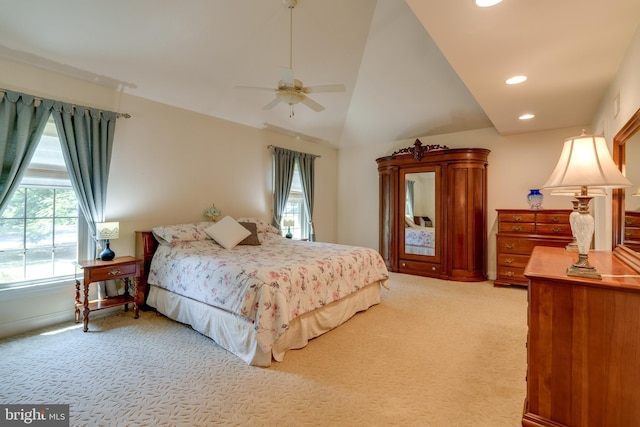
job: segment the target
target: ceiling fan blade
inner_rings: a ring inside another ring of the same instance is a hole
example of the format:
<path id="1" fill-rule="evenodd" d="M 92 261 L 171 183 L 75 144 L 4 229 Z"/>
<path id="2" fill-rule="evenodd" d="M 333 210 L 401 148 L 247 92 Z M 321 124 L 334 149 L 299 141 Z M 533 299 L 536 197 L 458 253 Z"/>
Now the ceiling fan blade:
<path id="1" fill-rule="evenodd" d="M 333 84 L 331 85 L 321 85 L 311 86 L 303 88 L 303 93 L 310 93 L 331 92 L 343 92 L 346 90 L 345 85 L 341 84 Z"/>
<path id="2" fill-rule="evenodd" d="M 301 102 L 317 112 L 319 112 L 325 109 L 322 105 L 305 96 L 303 100 Z"/>
<path id="3" fill-rule="evenodd" d="M 281 67 L 280 66 L 280 71 L 281 79 L 284 84 L 289 87 L 294 87 L 295 85 L 293 70 L 289 68 Z"/>
<path id="4" fill-rule="evenodd" d="M 262 87 L 246 86 L 234 86 L 234 89 L 241 89 L 258 90 L 274 92 L 278 90 L 277 89 L 271 88 Z"/>
<path id="5" fill-rule="evenodd" d="M 262 108 L 264 109 L 262 110 L 267 110 L 271 109 L 279 103 L 281 102 L 280 98 L 276 98 Z"/>

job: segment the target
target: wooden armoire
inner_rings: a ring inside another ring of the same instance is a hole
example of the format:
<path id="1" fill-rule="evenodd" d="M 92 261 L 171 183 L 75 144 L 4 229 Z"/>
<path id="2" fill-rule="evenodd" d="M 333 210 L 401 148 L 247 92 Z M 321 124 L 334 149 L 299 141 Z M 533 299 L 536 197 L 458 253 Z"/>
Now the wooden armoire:
<path id="1" fill-rule="evenodd" d="M 390 271 L 461 281 L 486 281 L 487 211 L 487 171 L 489 150 L 477 148 L 451 149 L 437 145 L 424 145 L 417 139 L 413 146 L 399 150 L 391 155 L 377 159 L 379 178 L 379 233 L 379 250 Z"/>

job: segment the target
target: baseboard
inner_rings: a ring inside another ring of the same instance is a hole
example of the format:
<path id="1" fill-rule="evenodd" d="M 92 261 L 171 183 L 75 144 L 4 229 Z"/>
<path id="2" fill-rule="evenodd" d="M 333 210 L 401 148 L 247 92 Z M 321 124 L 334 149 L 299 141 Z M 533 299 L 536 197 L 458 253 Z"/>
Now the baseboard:
<path id="1" fill-rule="evenodd" d="M 0 339 L 22 334 L 64 323 L 73 323 L 75 319 L 74 310 L 66 310 L 61 312 L 49 313 L 45 315 L 37 316 L 8 323 L 2 324 L 0 328 Z M 91 313 L 90 320 L 100 317 L 108 315 L 112 312 L 122 310 L 120 306 L 110 308 Z M 78 323 L 81 327 L 82 322 Z"/>
<path id="2" fill-rule="evenodd" d="M 3 324 L 0 330 L 0 338 L 4 338 L 25 333 L 57 324 L 71 321 L 72 323 L 74 320 L 74 314 L 73 310 L 66 310 L 62 312 L 50 313 L 45 315 L 33 317 Z"/>

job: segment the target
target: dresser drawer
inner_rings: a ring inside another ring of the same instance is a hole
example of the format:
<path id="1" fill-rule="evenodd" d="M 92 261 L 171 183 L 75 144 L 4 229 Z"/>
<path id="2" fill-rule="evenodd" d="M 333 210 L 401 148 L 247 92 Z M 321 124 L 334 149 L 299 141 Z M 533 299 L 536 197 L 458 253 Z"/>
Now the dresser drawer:
<path id="1" fill-rule="evenodd" d="M 118 279 L 119 278 L 135 276 L 137 272 L 138 262 L 130 262 L 132 263 L 122 264 L 115 266 L 104 266 L 93 268 L 89 270 L 89 276 L 88 280 L 91 282 L 95 282 Z"/>
<path id="2" fill-rule="evenodd" d="M 537 234 L 547 235 L 566 236 L 572 236 L 571 226 L 567 223 L 553 224 L 548 224 L 538 224 L 536 228 Z"/>
<path id="3" fill-rule="evenodd" d="M 434 276 L 438 277 L 441 273 L 441 265 L 436 263 L 431 263 L 399 259 L 399 270 L 401 273 Z"/>
<path id="4" fill-rule="evenodd" d="M 510 254 L 500 253 L 497 260 L 498 266 L 508 268 L 525 268 L 529 260 L 529 255 Z"/>
<path id="5" fill-rule="evenodd" d="M 515 222 L 534 223 L 535 221 L 536 213 L 532 212 L 514 213 L 504 212 L 498 214 L 498 220 L 500 223 L 505 222 Z"/>
<path id="6" fill-rule="evenodd" d="M 497 249 L 498 253 L 507 254 L 520 254 L 529 255 L 532 251 L 535 245 L 534 241 L 530 239 L 507 236 L 499 236 L 497 239 Z"/>
<path id="7" fill-rule="evenodd" d="M 570 213 L 538 213 L 536 217 L 536 223 L 553 224 L 569 224 Z"/>
<path id="8" fill-rule="evenodd" d="M 506 222 L 501 222 L 499 228 L 499 232 L 504 233 L 522 233 L 531 234 L 535 232 L 535 223 L 528 223 Z"/>
<path id="9" fill-rule="evenodd" d="M 624 222 L 626 227 L 640 227 L 640 216 L 631 216 L 627 215 L 626 217 L 625 215 Z"/>
<path id="10" fill-rule="evenodd" d="M 625 241 L 626 240 L 632 240 L 636 241 L 640 240 L 640 228 L 638 228 L 626 226 L 624 230 Z"/>
<path id="11" fill-rule="evenodd" d="M 528 283 L 528 279 L 524 275 L 524 268 L 513 268 L 501 266 L 498 266 L 497 273 L 497 279 L 504 282 L 515 283 L 520 283 L 524 284 Z"/>

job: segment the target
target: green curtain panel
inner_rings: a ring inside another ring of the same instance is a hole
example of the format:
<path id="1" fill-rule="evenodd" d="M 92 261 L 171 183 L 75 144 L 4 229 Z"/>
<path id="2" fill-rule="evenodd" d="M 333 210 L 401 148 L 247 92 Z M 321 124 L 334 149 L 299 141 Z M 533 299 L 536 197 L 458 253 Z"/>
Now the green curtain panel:
<path id="1" fill-rule="evenodd" d="M 66 163 L 72 185 L 77 195 L 80 208 L 89 226 L 91 236 L 95 236 L 95 223 L 104 221 L 108 180 L 115 128 L 117 117 L 116 113 L 76 106 L 60 102 L 55 102 L 52 108 L 52 113 L 57 129 L 62 148 L 62 152 Z M 96 250 L 95 245 L 90 245 L 91 257 L 95 258 Z"/>
<path id="2" fill-rule="evenodd" d="M 12 196 L 19 185 L 28 167 L 47 122 L 53 101 L 39 99 L 26 94 L 10 91 L 4 91 L 0 104 L 0 215 L 3 212 Z"/>

